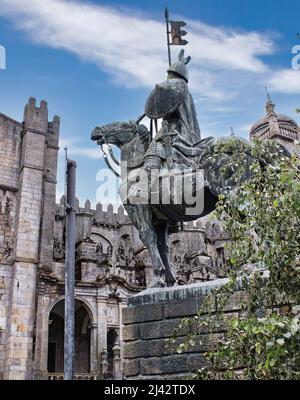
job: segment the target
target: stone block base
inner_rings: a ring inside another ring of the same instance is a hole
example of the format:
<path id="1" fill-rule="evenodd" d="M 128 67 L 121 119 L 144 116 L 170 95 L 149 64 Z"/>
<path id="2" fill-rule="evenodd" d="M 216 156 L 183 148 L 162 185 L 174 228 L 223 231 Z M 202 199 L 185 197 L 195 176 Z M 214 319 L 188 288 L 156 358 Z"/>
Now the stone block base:
<path id="1" fill-rule="evenodd" d="M 182 318 L 195 316 L 205 298 L 214 288 L 219 287 L 225 283 L 227 279 L 218 280 L 169 288 L 148 289 L 134 296 L 129 299 L 128 307 L 123 310 L 123 339 L 125 343 L 124 348 L 124 374 L 127 379 L 182 379 L 206 364 L 203 354 L 208 349 L 204 346 L 183 354 L 171 354 L 166 347 L 166 340 L 173 336 L 173 332 Z M 216 332 L 215 339 L 220 340 L 220 333 Z M 231 311 L 237 310 L 232 303 Z"/>

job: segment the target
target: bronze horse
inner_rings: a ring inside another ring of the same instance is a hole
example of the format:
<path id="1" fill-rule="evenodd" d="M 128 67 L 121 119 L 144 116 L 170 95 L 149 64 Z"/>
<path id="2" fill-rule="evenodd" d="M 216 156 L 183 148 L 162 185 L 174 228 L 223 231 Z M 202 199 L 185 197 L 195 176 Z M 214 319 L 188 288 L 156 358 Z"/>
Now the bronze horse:
<path id="1" fill-rule="evenodd" d="M 219 194 L 234 190 L 241 182 L 250 176 L 250 166 L 253 161 L 251 154 L 251 143 L 241 138 L 234 137 L 214 138 L 210 137 L 202 140 L 196 147 L 190 149 L 190 157 L 195 156 L 197 167 L 205 172 L 201 188 L 203 199 L 203 207 L 200 212 L 193 214 L 185 212 L 191 204 L 164 204 L 160 202 L 156 204 L 138 202 L 132 203 L 126 201 L 122 203 L 130 219 L 139 232 L 140 238 L 149 251 L 156 281 L 152 286 L 158 287 L 173 286 L 176 282 L 174 271 L 170 261 L 168 239 L 168 234 L 173 231 L 181 222 L 195 220 L 212 212 L 215 208 Z M 105 145 L 116 145 L 121 150 L 121 161 L 127 163 L 126 171 L 121 172 L 121 188 L 124 184 L 129 191 L 135 185 L 130 178 L 130 174 L 136 177 L 136 172 L 140 170 L 143 165 L 143 157 L 151 141 L 148 129 L 143 125 L 133 121 L 127 122 L 115 122 L 101 127 L 97 127 L 92 131 L 91 139 L 101 146 Z M 195 190 L 195 182 L 191 181 Z M 127 196 L 123 194 L 122 201 Z M 242 172 L 240 166 L 243 165 Z"/>

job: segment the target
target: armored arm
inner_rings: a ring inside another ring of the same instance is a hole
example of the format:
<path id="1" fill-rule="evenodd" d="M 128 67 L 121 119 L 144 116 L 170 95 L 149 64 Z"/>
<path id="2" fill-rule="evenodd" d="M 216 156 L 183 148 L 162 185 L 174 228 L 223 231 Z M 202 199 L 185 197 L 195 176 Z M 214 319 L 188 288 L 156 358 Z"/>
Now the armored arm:
<path id="1" fill-rule="evenodd" d="M 154 155 L 150 155 L 145 157 L 143 169 L 144 168 L 148 175 L 151 171 L 151 170 L 158 169 L 159 171 L 161 163 L 161 158 L 158 156 Z"/>

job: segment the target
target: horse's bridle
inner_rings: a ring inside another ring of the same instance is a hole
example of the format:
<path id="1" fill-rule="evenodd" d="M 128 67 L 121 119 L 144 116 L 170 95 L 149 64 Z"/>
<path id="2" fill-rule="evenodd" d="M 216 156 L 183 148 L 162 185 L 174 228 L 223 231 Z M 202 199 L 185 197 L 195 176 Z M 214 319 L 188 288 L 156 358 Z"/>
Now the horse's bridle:
<path id="1" fill-rule="evenodd" d="M 120 163 L 118 159 L 114 156 L 112 146 L 109 144 L 104 135 L 103 139 L 105 143 L 100 145 L 101 150 L 103 154 L 103 157 L 109 169 L 111 169 L 114 174 L 118 177 L 120 177 L 121 173 L 120 172 Z M 138 126 L 141 121 L 146 115 L 147 114 L 143 114 L 137 119 L 136 124 Z M 115 164 L 114 168 L 109 161 L 109 156 Z M 135 134 L 136 132 L 137 134 L 137 128 L 136 130 Z"/>

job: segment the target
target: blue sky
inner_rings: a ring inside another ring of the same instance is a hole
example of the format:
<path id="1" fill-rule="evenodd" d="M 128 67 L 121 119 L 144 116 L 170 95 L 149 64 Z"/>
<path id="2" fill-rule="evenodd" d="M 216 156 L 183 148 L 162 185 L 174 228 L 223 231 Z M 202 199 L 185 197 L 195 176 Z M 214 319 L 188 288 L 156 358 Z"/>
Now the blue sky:
<path id="1" fill-rule="evenodd" d="M 190 90 L 195 100 L 202 136 L 229 134 L 232 125 L 237 135 L 247 137 L 250 126 L 264 114 L 265 93 L 264 86 L 268 85 L 271 96 L 279 112 L 292 116 L 300 123 L 295 108 L 300 106 L 300 70 L 294 71 L 291 66 L 291 48 L 300 43 L 295 34 L 300 30 L 300 2 L 295 0 L 198 0 L 149 1 L 51 0 L 0 0 L 0 45 L 5 46 L 7 55 L 7 70 L 0 70 L 0 112 L 22 121 L 23 108 L 29 97 L 34 96 L 39 101 L 44 98 L 48 103 L 50 118 L 57 113 L 61 118 L 61 147 L 59 159 L 58 196 L 63 193 L 63 146 L 68 145 L 69 156 L 77 160 L 77 193 L 81 203 L 88 197 L 94 205 L 99 184 L 96 180 L 97 171 L 105 166 L 100 152 L 90 140 L 90 133 L 93 127 L 117 120 L 134 119 L 143 112 L 145 101 L 155 83 L 164 80 L 167 66 L 167 54 L 165 42 L 164 9 L 167 5 L 172 18 L 186 20 L 189 44 L 185 47 L 186 53 L 192 56 L 190 67 Z M 172 47 L 172 59 L 176 60 L 180 47 Z"/>

